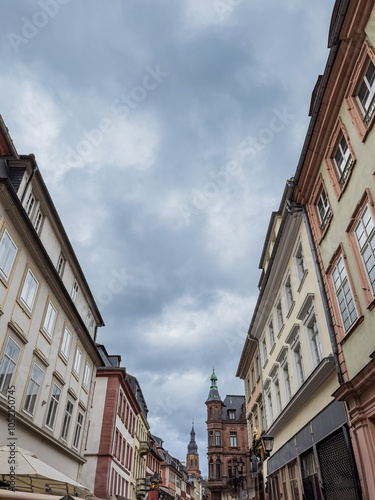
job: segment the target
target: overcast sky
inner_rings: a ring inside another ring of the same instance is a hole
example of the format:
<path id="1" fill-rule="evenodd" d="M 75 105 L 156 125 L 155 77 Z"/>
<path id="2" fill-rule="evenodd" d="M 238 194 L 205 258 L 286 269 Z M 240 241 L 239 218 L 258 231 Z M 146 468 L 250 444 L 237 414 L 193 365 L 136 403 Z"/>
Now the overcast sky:
<path id="1" fill-rule="evenodd" d="M 205 408 L 213 365 L 218 378 L 220 396 L 244 393 L 243 382 L 235 377 L 243 343 L 258 293 L 259 260 L 271 212 L 277 210 L 286 181 L 294 174 L 306 133 L 311 92 L 326 63 L 328 32 L 334 0 L 63 0 L 1 0 L 1 46 L 0 111 L 20 155 L 33 152 L 107 325 L 99 330 L 98 342 L 104 343 L 110 354 L 121 354 L 123 365 L 139 380 L 148 406 L 151 431 L 162 438 L 169 452 L 184 462 L 194 417 L 202 473 L 207 474 Z"/>

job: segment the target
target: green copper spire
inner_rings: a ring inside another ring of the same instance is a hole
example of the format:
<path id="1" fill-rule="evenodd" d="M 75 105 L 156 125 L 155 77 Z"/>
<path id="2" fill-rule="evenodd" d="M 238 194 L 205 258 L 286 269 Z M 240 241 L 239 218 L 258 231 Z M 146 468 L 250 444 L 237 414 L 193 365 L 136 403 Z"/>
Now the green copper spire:
<path id="1" fill-rule="evenodd" d="M 218 390 L 217 381 L 217 377 L 213 368 L 213 372 L 210 379 L 211 381 L 210 391 L 209 394 L 208 398 L 206 402 L 211 401 L 221 401 L 221 399 Z"/>
<path id="2" fill-rule="evenodd" d="M 216 389 L 216 390 L 218 389 L 217 384 L 217 377 L 215 373 L 214 369 L 213 367 L 213 372 L 211 376 L 211 385 L 210 389 Z"/>

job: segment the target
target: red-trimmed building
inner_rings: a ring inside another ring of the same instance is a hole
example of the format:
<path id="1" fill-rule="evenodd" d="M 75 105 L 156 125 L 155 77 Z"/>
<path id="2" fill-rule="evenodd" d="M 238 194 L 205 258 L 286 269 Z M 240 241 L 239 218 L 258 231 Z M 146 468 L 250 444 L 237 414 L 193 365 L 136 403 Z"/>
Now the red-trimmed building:
<path id="1" fill-rule="evenodd" d="M 110 356 L 103 345 L 97 345 L 104 365 L 97 370 L 93 402 L 93 408 L 85 454 L 87 462 L 83 468 L 82 478 L 88 484 L 95 484 L 94 493 L 97 497 L 107 498 L 113 495 L 120 495 L 131 499 L 131 489 L 130 484 L 133 459 L 134 440 L 136 417 L 139 412 L 138 404 L 126 378 L 126 369 L 120 366 L 121 356 Z"/>

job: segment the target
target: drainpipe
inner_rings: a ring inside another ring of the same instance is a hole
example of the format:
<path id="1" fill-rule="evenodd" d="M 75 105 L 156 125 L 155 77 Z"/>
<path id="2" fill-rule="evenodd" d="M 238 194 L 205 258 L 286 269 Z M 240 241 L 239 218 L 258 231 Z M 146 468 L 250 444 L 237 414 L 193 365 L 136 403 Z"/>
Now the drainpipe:
<path id="1" fill-rule="evenodd" d="M 339 383 L 341 386 L 344 382 L 338 359 L 338 350 L 331 315 L 330 315 L 328 303 L 318 259 L 317 253 L 314 244 L 310 226 L 305 206 L 299 205 L 294 202 L 288 197 L 286 204 L 288 213 L 292 214 L 297 213 L 302 213 L 302 215 L 307 233 L 311 251 L 313 258 L 315 270 L 318 282 L 319 289 L 321 296 L 326 320 L 328 327 L 328 331 L 333 351 L 333 356 Z M 287 181 L 291 187 L 293 185 L 293 179 Z"/>

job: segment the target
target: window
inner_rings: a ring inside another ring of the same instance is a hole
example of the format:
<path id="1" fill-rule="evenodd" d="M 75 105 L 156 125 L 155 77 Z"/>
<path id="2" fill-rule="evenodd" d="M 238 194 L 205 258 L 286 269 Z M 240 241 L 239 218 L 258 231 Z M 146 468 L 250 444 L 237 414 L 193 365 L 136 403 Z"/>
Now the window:
<path id="1" fill-rule="evenodd" d="M 294 253 L 294 259 L 296 271 L 299 287 L 298 292 L 302 286 L 305 276 L 307 273 L 307 269 L 303 250 L 301 241 L 299 242 Z"/>
<path id="2" fill-rule="evenodd" d="M 57 315 L 57 311 L 51 300 L 49 300 L 47 306 L 42 327 L 43 332 L 50 338 L 52 337 L 53 332 Z"/>
<path id="3" fill-rule="evenodd" d="M 251 443 L 252 443 L 254 435 L 254 431 L 252 415 L 251 412 L 248 416 L 248 433 Z"/>
<path id="4" fill-rule="evenodd" d="M 247 401 L 249 399 L 251 394 L 250 385 L 250 378 L 249 374 L 246 378 L 245 387 L 245 393 Z"/>
<path id="5" fill-rule="evenodd" d="M 215 419 L 219 419 L 219 412 L 218 408 L 214 408 L 214 417 Z"/>
<path id="6" fill-rule="evenodd" d="M 33 223 L 34 229 L 35 229 L 38 235 L 40 235 L 43 219 L 44 217 L 42 212 L 40 208 L 39 207 L 36 211 L 35 218 L 34 216 Z"/>
<path id="7" fill-rule="evenodd" d="M 254 363 L 251 368 L 251 381 L 252 391 L 256 390 L 255 389 L 255 376 Z"/>
<path id="8" fill-rule="evenodd" d="M 350 327 L 358 317 L 352 292 L 345 266 L 343 256 L 340 256 L 331 274 L 333 284 L 337 301 L 339 308 L 343 326 L 345 332 L 347 332 Z"/>
<path id="9" fill-rule="evenodd" d="M 367 204 L 354 230 L 357 243 L 367 275 L 371 288 L 373 294 L 375 294 L 375 227 L 373 218 L 371 214 L 369 206 Z"/>
<path id="10" fill-rule="evenodd" d="M 259 406 L 260 419 L 261 427 L 259 430 L 259 434 L 261 434 L 261 432 L 265 431 L 267 427 L 266 423 L 265 416 L 264 408 L 262 399 L 260 399 L 259 404 L 258 402 Z"/>
<path id="11" fill-rule="evenodd" d="M 319 219 L 320 227 L 321 231 L 325 231 L 324 230 L 331 216 L 331 211 L 330 207 L 325 190 L 321 189 L 320 193 L 316 202 L 316 206 Z"/>
<path id="12" fill-rule="evenodd" d="M 31 312 L 33 308 L 37 292 L 39 284 L 37 279 L 30 269 L 27 270 L 26 276 L 23 285 L 20 297 L 22 304 L 26 307 L 29 312 Z"/>
<path id="13" fill-rule="evenodd" d="M 221 463 L 220 459 L 217 459 L 216 462 L 216 479 L 220 479 L 221 477 Z"/>
<path id="14" fill-rule="evenodd" d="M 235 433 L 231 432 L 230 435 L 230 447 L 235 447 L 239 446 L 237 444 L 237 433 Z"/>
<path id="15" fill-rule="evenodd" d="M 21 349 L 11 338 L 8 338 L 5 350 L 0 365 L 0 392 L 5 395 L 7 395 L 8 389 L 11 385 L 16 365 L 17 365 Z"/>
<path id="16" fill-rule="evenodd" d="M 32 219 L 31 218 L 35 204 L 35 198 L 32 192 L 29 195 L 25 208 L 26 213 L 30 219 Z"/>
<path id="17" fill-rule="evenodd" d="M 266 336 L 264 335 L 261 341 L 261 354 L 262 358 L 263 366 L 264 367 L 268 359 L 267 347 L 266 340 Z"/>
<path id="18" fill-rule="evenodd" d="M 74 303 L 76 299 L 78 294 L 79 288 L 77 281 L 75 279 L 72 290 L 71 297 L 73 301 Z"/>
<path id="19" fill-rule="evenodd" d="M 353 122 L 362 141 L 365 140 L 367 134 L 372 126 L 375 114 L 374 113 L 375 107 L 374 100 L 375 78 L 375 55 L 371 46 L 365 41 L 356 62 L 345 99 L 349 115 Z"/>
<path id="20" fill-rule="evenodd" d="M 257 404 L 255 404 L 252 409 L 254 425 L 254 431 L 258 433 L 258 435 L 260 435 L 259 430 L 259 426 L 258 411 Z"/>
<path id="21" fill-rule="evenodd" d="M 342 133 L 341 135 L 333 158 L 335 166 L 337 171 L 339 183 L 341 187 L 344 185 L 349 172 L 352 167 L 353 163 L 353 159 L 345 137 Z"/>
<path id="22" fill-rule="evenodd" d="M 60 349 L 60 355 L 66 360 L 67 360 L 69 355 L 70 347 L 72 336 L 72 334 L 67 327 L 65 327 Z"/>
<path id="23" fill-rule="evenodd" d="M 208 440 L 209 446 L 213 446 L 213 431 L 209 431 L 208 435 L 209 439 Z"/>
<path id="24" fill-rule="evenodd" d="M 220 432 L 221 431 L 215 431 L 215 446 L 219 446 L 221 445 Z"/>
<path id="25" fill-rule="evenodd" d="M 214 479 L 214 466 L 212 458 L 209 463 L 209 477 L 210 479 Z"/>
<path id="26" fill-rule="evenodd" d="M 73 373 L 78 379 L 79 375 L 82 358 L 82 353 L 81 349 L 77 346 L 76 351 L 73 369 Z"/>
<path id="27" fill-rule="evenodd" d="M 86 361 L 84 376 L 82 386 L 87 389 L 88 389 L 90 381 L 91 373 L 91 367 L 89 363 L 87 362 Z"/>
<path id="28" fill-rule="evenodd" d="M 63 426 L 62 430 L 61 437 L 64 441 L 67 441 L 69 430 L 71 420 L 73 411 L 73 405 L 70 400 L 69 402 L 68 400 L 65 413 L 63 421 Z"/>
<path id="29" fill-rule="evenodd" d="M 312 356 L 315 366 L 321 361 L 322 357 L 322 350 L 319 332 L 318 328 L 317 319 L 315 313 L 313 313 L 308 321 L 307 328 L 309 336 L 310 343 L 312 350 Z"/>
<path id="30" fill-rule="evenodd" d="M 268 426 L 270 426 L 271 425 L 274 419 L 273 412 L 272 398 L 270 384 L 268 381 L 268 383 L 264 390 L 265 391 L 266 401 L 266 407 Z"/>
<path id="31" fill-rule="evenodd" d="M 6 229 L 2 236 L 0 243 L 0 270 L 5 279 L 7 280 L 9 279 L 11 270 L 13 266 L 18 249 L 10 235 Z"/>
<path id="32" fill-rule="evenodd" d="M 291 347 L 295 375 L 296 387 L 298 388 L 302 385 L 305 379 L 304 372 L 301 347 L 299 335 L 299 328 L 297 324 L 295 324 L 292 329 L 287 338 L 286 341 Z"/>
<path id="33" fill-rule="evenodd" d="M 354 151 L 351 145 L 349 136 L 345 126 L 340 117 L 339 117 L 332 134 L 325 158 L 328 173 L 336 198 L 340 199 L 341 195 L 345 188 L 356 161 Z"/>
<path id="34" fill-rule="evenodd" d="M 64 257 L 62 253 L 61 252 L 57 263 L 56 269 L 60 277 L 62 278 L 65 266 L 66 259 Z"/>
<path id="35" fill-rule="evenodd" d="M 294 300 L 292 288 L 291 283 L 291 277 L 289 271 L 284 281 L 284 294 L 287 311 L 287 317 L 289 317 L 292 307 L 294 304 Z"/>
<path id="36" fill-rule="evenodd" d="M 40 387 L 43 376 L 43 372 L 41 368 L 35 363 L 34 363 L 30 377 L 29 383 L 27 388 L 24 405 L 24 410 L 28 413 L 32 415 L 34 414 L 35 406 Z"/>
<path id="37" fill-rule="evenodd" d="M 375 67 L 371 60 L 367 63 L 367 68 L 364 74 L 356 96 L 358 102 L 360 106 L 364 119 L 365 124 L 368 125 L 371 119 L 373 113 L 375 109 L 374 100 L 375 78 Z"/>
<path id="38" fill-rule="evenodd" d="M 59 387 L 55 384 L 53 384 L 52 395 L 51 393 L 50 402 L 48 408 L 46 422 L 46 426 L 50 428 L 51 429 L 53 429 L 57 412 L 58 406 L 60 399 L 61 391 Z"/>
<path id="39" fill-rule="evenodd" d="M 279 378 L 278 373 L 276 373 L 273 378 L 273 383 L 275 396 L 276 406 L 276 413 L 277 415 L 281 412 L 282 408 L 281 396 L 280 389 Z"/>
<path id="40" fill-rule="evenodd" d="M 80 412 L 78 412 L 78 414 L 75 431 L 74 434 L 73 444 L 73 448 L 78 449 L 80 439 L 83 423 L 84 415 Z"/>
<path id="41" fill-rule="evenodd" d="M 284 386 L 284 390 L 287 402 L 291 399 L 291 386 L 288 360 L 287 351 L 285 348 L 284 353 L 282 359 L 280 363 L 281 365 L 283 382 Z"/>
<path id="42" fill-rule="evenodd" d="M 273 347 L 275 343 L 274 329 L 273 324 L 272 318 L 271 318 L 268 324 L 267 328 L 268 332 L 268 336 L 270 348 L 270 353 L 273 349 Z"/>
<path id="43" fill-rule="evenodd" d="M 90 335 L 93 337 L 95 332 L 95 322 L 94 318 L 90 309 L 88 309 L 85 321 L 85 326 L 86 326 L 88 330 Z"/>
<path id="44" fill-rule="evenodd" d="M 230 410 L 228 411 L 229 417 L 230 420 L 235 420 L 236 416 L 236 414 L 235 410 Z"/>
<path id="45" fill-rule="evenodd" d="M 277 323 L 277 327 L 278 335 L 280 335 L 284 325 L 283 315 L 282 311 L 281 298 L 279 297 L 276 304 L 275 309 L 275 314 Z"/>
<path id="46" fill-rule="evenodd" d="M 257 354 L 255 359 L 256 375 L 258 381 L 260 378 L 261 373 L 260 362 L 259 354 Z"/>

